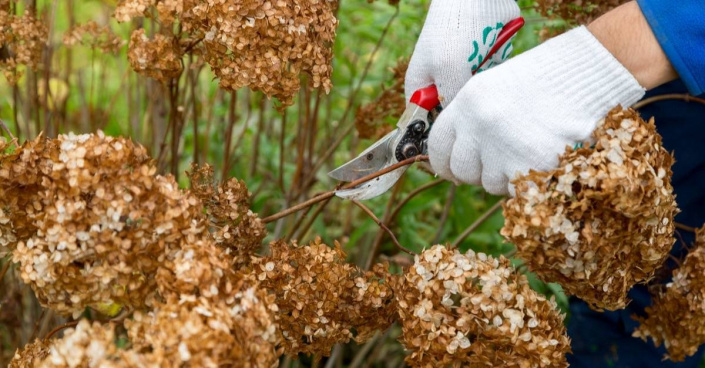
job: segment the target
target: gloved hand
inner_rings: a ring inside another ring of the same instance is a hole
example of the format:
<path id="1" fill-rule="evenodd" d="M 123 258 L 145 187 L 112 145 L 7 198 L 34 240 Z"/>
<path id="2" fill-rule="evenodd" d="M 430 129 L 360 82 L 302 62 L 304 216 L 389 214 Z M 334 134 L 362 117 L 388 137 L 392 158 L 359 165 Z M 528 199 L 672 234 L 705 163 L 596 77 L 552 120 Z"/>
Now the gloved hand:
<path id="1" fill-rule="evenodd" d="M 627 69 L 583 26 L 557 37 L 472 78 L 438 117 L 430 132 L 428 147 L 432 169 L 439 175 L 455 182 L 481 185 L 492 194 L 515 194 L 509 182 L 519 173 L 526 174 L 530 169 L 545 171 L 557 167 L 559 157 L 567 145 L 589 141 L 598 121 L 611 109 L 620 104 L 624 107 L 630 106 L 643 97 L 645 91 Z"/>
<path id="2" fill-rule="evenodd" d="M 520 16 L 520 9 L 514 0 L 432 0 L 425 23 L 416 45 L 406 73 L 405 90 L 407 102 L 416 90 L 436 84 L 444 106 L 451 102 L 460 89 L 471 77 L 473 72 L 484 59 L 494 45 L 497 37 L 503 26 Z M 480 70 L 487 69 L 507 58 L 511 52 L 511 43 L 506 44 Z"/>

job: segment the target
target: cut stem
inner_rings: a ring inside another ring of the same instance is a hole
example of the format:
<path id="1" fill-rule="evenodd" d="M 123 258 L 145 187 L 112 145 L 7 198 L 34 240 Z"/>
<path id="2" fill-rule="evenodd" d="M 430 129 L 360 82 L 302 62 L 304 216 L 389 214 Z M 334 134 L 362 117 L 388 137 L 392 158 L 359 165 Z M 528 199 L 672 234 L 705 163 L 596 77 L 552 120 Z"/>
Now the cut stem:
<path id="1" fill-rule="evenodd" d="M 363 204 L 356 200 L 351 201 L 359 207 L 373 219 L 381 228 L 387 232 L 398 249 L 402 251 L 411 255 L 415 254 L 401 245 L 392 231 L 368 208 Z"/>
<path id="2" fill-rule="evenodd" d="M 341 188 L 344 189 L 348 189 L 352 188 L 402 167 L 410 165 L 417 162 L 428 162 L 428 155 L 420 155 L 408 159 L 366 176 L 362 178 L 349 183 Z M 280 212 L 262 219 L 264 223 L 272 222 L 313 205 L 334 196 L 337 190 L 333 190 L 319 195 L 307 201 L 289 208 Z"/>
<path id="3" fill-rule="evenodd" d="M 503 199 L 496 203 L 482 215 L 472 224 L 459 236 L 455 240 L 452 244 L 451 248 L 457 248 L 460 243 L 464 241 L 467 237 L 481 225 L 492 215 L 501 207 L 505 200 Z"/>

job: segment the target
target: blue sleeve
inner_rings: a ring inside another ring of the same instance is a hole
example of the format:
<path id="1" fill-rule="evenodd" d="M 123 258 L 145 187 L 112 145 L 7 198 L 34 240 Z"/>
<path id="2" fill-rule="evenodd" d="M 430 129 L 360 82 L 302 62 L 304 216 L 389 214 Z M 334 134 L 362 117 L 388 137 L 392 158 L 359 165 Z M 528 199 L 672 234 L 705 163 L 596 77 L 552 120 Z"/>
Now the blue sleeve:
<path id="1" fill-rule="evenodd" d="M 640 7 L 666 55 L 677 72 L 688 88 L 690 93 L 697 96 L 705 93 L 705 0 L 637 0 Z"/>

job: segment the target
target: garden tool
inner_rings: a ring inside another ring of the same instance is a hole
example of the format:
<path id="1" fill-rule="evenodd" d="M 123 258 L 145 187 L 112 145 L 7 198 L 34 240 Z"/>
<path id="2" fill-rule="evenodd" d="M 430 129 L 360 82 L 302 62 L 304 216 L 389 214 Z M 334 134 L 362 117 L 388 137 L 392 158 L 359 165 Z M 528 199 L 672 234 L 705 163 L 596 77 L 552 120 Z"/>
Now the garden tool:
<path id="1" fill-rule="evenodd" d="M 427 141 L 429 133 L 436 118 L 441 112 L 442 108 L 437 89 L 434 84 L 414 92 L 404 112 L 398 121 L 396 130 L 392 131 L 365 150 L 355 158 L 332 171 L 328 175 L 340 181 L 351 182 L 357 180 L 408 159 L 421 155 L 427 154 Z M 336 196 L 346 199 L 357 200 L 364 200 L 376 197 L 387 192 L 401 177 L 409 166 L 403 166 L 353 188 L 336 191 Z M 524 19 L 520 17 L 506 24 L 497 37 L 497 41 L 473 73 L 474 74 L 521 29 L 524 24 Z"/>

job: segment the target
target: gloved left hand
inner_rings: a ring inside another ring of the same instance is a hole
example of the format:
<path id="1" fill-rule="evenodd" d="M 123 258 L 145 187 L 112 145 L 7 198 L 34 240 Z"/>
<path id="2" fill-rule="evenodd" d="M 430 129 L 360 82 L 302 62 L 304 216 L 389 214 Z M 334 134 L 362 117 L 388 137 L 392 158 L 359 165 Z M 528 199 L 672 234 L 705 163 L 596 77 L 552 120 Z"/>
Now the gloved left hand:
<path id="1" fill-rule="evenodd" d="M 432 84 L 436 85 L 444 106 L 449 104 L 485 58 L 495 44 L 498 34 L 506 24 L 520 16 L 520 10 L 515 0 L 432 0 L 425 22 L 408 67 L 405 84 L 407 102 L 416 90 L 427 87 Z M 487 62 L 478 71 L 490 68 L 506 59 L 512 51 L 511 43 L 507 43 Z"/>

